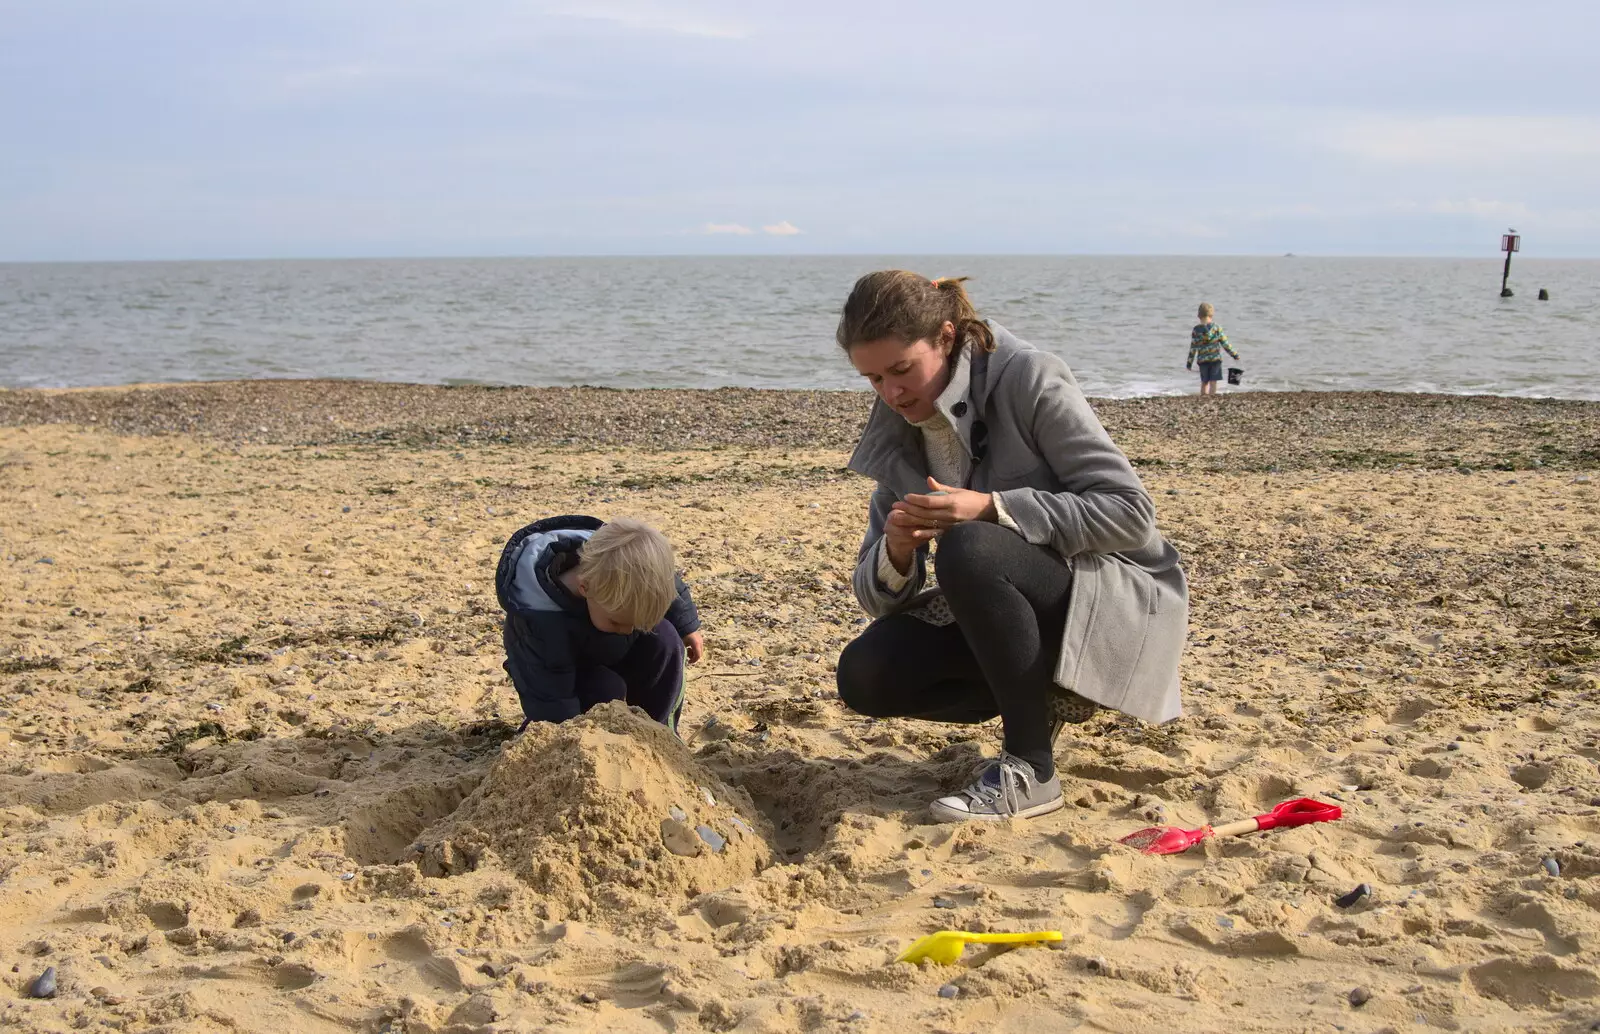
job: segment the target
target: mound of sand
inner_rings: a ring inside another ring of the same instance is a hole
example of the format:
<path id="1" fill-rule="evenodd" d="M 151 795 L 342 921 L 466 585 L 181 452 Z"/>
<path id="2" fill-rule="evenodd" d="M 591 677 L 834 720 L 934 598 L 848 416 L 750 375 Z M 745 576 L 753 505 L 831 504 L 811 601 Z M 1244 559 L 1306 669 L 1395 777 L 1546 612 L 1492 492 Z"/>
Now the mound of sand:
<path id="1" fill-rule="evenodd" d="M 431 876 L 444 876 L 491 866 L 506 868 L 547 897 L 553 914 L 574 915 L 669 903 L 731 886 L 761 871 L 773 862 L 772 831 L 743 791 L 731 788 L 702 767 L 673 734 L 638 711 L 613 702 L 560 725 L 535 724 L 507 748 L 482 784 L 452 814 L 421 836 L 423 871 Z"/>

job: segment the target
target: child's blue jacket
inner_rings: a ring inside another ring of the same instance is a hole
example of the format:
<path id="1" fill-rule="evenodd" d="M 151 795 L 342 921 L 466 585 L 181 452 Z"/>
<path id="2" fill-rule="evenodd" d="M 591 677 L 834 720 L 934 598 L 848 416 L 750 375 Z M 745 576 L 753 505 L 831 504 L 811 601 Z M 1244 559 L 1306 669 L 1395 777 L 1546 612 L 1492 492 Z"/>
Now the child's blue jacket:
<path id="1" fill-rule="evenodd" d="M 522 528 L 509 539 L 502 552 L 496 572 L 496 593 L 506 616 L 504 639 L 507 657 L 504 666 L 518 694 L 525 717 L 533 721 L 559 722 L 578 715 L 582 709 L 574 688 L 574 673 L 581 668 L 609 666 L 620 662 L 642 631 L 623 635 L 601 632 L 589 619 L 586 602 L 560 584 L 557 577 L 575 563 L 578 550 L 604 522 L 590 516 L 572 515 L 547 518 Z M 701 628 L 699 617 L 686 583 L 676 578 L 677 596 L 665 616 L 683 637 Z"/>

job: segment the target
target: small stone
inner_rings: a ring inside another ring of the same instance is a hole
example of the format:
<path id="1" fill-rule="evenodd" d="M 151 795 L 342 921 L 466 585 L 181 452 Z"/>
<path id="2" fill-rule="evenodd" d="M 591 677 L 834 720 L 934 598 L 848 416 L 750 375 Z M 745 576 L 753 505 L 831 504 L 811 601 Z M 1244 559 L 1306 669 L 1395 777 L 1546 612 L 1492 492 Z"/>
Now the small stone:
<path id="1" fill-rule="evenodd" d="M 699 787 L 701 793 L 707 805 L 714 808 L 716 805 L 716 801 L 713 795 L 708 790 L 703 787 Z"/>
<path id="2" fill-rule="evenodd" d="M 1227 916 L 1218 916 L 1216 922 L 1220 927 L 1232 929 L 1235 925 L 1234 918 Z"/>
<path id="3" fill-rule="evenodd" d="M 960 993 L 960 988 L 954 984 L 945 984 L 938 989 L 938 993 L 939 997 L 947 999 L 955 999 Z"/>
<path id="4" fill-rule="evenodd" d="M 347 882 L 355 879 L 357 875 L 353 872 L 345 872 L 340 875 L 340 879 Z"/>
<path id="5" fill-rule="evenodd" d="M 1358 986 L 1350 991 L 1347 996 L 1352 1007 L 1358 1008 L 1364 1005 L 1371 1000 L 1372 996 L 1371 992 L 1364 987 Z"/>
<path id="6" fill-rule="evenodd" d="M 672 818 L 662 820 L 660 828 L 661 838 L 664 844 L 672 853 L 681 857 L 695 857 L 701 853 L 702 848 L 694 833 L 686 823 Z"/>
<path id="7" fill-rule="evenodd" d="M 584 991 L 577 996 L 577 1000 L 581 1003 L 586 1004 L 596 1004 L 599 1000 L 595 993 Z"/>
<path id="8" fill-rule="evenodd" d="M 1370 896 L 1373 890 L 1368 883 L 1362 883 L 1346 894 L 1335 899 L 1335 903 L 1338 907 L 1347 909 L 1353 907 L 1362 900 Z"/>
<path id="9" fill-rule="evenodd" d="M 688 817 L 687 813 L 681 808 L 676 805 L 669 806 L 669 813 L 672 818 L 680 822 L 686 822 Z"/>
<path id="10" fill-rule="evenodd" d="M 865 1010 L 859 1009 L 855 1009 L 850 1015 L 846 1017 L 846 1022 L 853 1022 L 863 1020 L 868 1018 L 868 1014 Z M 818 504 L 811 504 L 814 506 Z"/>
<path id="11" fill-rule="evenodd" d="M 1446 745 L 1446 751 L 1459 751 L 1461 748 L 1461 744 L 1453 741 Z"/>
<path id="12" fill-rule="evenodd" d="M 701 824 L 696 827 L 696 832 L 699 836 L 711 849 L 715 853 L 719 853 L 726 847 L 727 841 L 720 833 L 705 824 Z"/>
<path id="13" fill-rule="evenodd" d="M 1559 861 L 1553 857 L 1545 857 L 1542 862 L 1543 867 L 1548 874 L 1553 877 L 1559 877 L 1561 873 L 1561 867 Z"/>
<path id="14" fill-rule="evenodd" d="M 956 909 L 958 906 L 955 901 L 946 897 L 935 897 L 932 903 L 934 908 L 939 909 Z"/>
<path id="15" fill-rule="evenodd" d="M 57 972 L 55 966 L 50 966 L 30 984 L 28 991 L 29 996 L 38 999 L 46 999 L 55 997 L 58 989 L 57 980 Z"/>
<path id="16" fill-rule="evenodd" d="M 738 816 L 730 816 L 729 821 L 738 830 L 747 835 L 753 835 L 753 829 Z"/>

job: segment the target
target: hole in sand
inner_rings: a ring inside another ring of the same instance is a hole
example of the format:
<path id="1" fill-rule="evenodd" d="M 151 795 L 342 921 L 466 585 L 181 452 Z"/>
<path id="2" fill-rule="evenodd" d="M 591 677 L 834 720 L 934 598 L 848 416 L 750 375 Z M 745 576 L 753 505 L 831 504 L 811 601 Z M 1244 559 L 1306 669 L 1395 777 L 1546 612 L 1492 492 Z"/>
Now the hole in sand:
<path id="1" fill-rule="evenodd" d="M 281 990 L 298 990 L 307 987 L 317 979 L 316 971 L 307 965 L 297 963 L 284 963 L 275 967 L 272 972 L 273 983 Z"/>
<path id="2" fill-rule="evenodd" d="M 425 937 L 419 931 L 409 930 L 389 937 L 384 943 L 384 951 L 392 959 L 403 962 L 419 962 L 431 957 L 433 952 Z"/>
<path id="3" fill-rule="evenodd" d="M 1585 969 L 1568 969 L 1561 967 L 1552 957 L 1530 963 L 1506 959 L 1498 959 L 1475 966 L 1467 971 L 1469 983 L 1479 994 L 1498 999 L 1516 1008 L 1555 1009 L 1562 999 L 1588 999 L 1600 994 L 1600 977 Z"/>
<path id="4" fill-rule="evenodd" d="M 1418 697 L 1402 704 L 1391 713 L 1388 720 L 1393 724 L 1410 725 L 1425 715 L 1437 709 L 1439 705 L 1431 699 Z"/>
<path id="5" fill-rule="evenodd" d="M 112 767 L 110 763 L 88 755 L 69 755 L 61 757 L 44 759 L 32 766 L 32 771 L 36 773 L 75 774 L 84 774 L 104 771 Z"/>
<path id="6" fill-rule="evenodd" d="M 415 857 L 413 846 L 423 831 L 454 812 L 483 779 L 483 772 L 460 775 L 441 782 L 413 784 L 391 792 L 349 814 L 344 818 L 345 852 L 351 858 L 364 865 L 393 864 Z"/>
<path id="7" fill-rule="evenodd" d="M 720 743 L 705 748 L 699 760 L 728 782 L 743 789 L 775 829 L 774 845 L 786 861 L 794 861 L 822 847 L 841 815 L 847 811 L 881 815 L 893 811 L 908 811 L 923 821 L 929 801 L 940 792 L 953 790 L 970 778 L 981 757 L 978 747 L 970 743 L 959 743 L 943 749 L 925 761 L 912 761 L 883 751 L 858 759 L 803 757 L 790 750 L 756 752 L 743 745 Z"/>
<path id="8" fill-rule="evenodd" d="M 1539 789 L 1547 783 L 1552 773 L 1550 767 L 1542 763 L 1529 763 L 1518 767 L 1511 772 L 1511 778 L 1525 789 L 1532 790 Z"/>
<path id="9" fill-rule="evenodd" d="M 1134 765 L 1127 767 L 1090 763 L 1078 763 L 1068 767 L 1064 773 L 1077 779 L 1108 783 L 1120 786 L 1130 791 L 1147 791 L 1169 780 L 1182 777 L 1188 773 L 1177 769 Z"/>
<path id="10" fill-rule="evenodd" d="M 417 964 L 416 971 L 434 990 L 453 991 L 460 991 L 464 989 L 465 983 L 455 962 L 451 959 L 434 957 Z"/>
<path id="11" fill-rule="evenodd" d="M 165 902 L 160 902 L 147 905 L 141 910 L 159 930 L 168 931 L 179 929 L 187 925 L 188 919 L 186 911 L 174 904 Z"/>
<path id="12" fill-rule="evenodd" d="M 1412 763 L 1407 770 L 1408 774 L 1421 777 L 1441 779 L 1448 778 L 1453 772 L 1453 766 L 1431 758 L 1423 758 Z"/>

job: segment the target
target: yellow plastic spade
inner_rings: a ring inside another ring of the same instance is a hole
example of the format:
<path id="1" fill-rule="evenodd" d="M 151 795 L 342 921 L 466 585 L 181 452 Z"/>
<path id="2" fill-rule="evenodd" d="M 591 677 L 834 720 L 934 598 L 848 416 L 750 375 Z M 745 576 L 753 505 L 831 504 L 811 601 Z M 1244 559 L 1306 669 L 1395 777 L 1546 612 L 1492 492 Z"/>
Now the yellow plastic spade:
<path id="1" fill-rule="evenodd" d="M 971 943 L 1002 944 L 1018 944 L 1060 942 L 1064 935 L 1059 931 L 1047 931 L 1016 933 L 974 933 L 958 931 L 939 931 L 919 939 L 909 946 L 895 961 L 915 963 L 927 958 L 943 965 L 953 965 L 960 957 L 966 944 Z"/>

